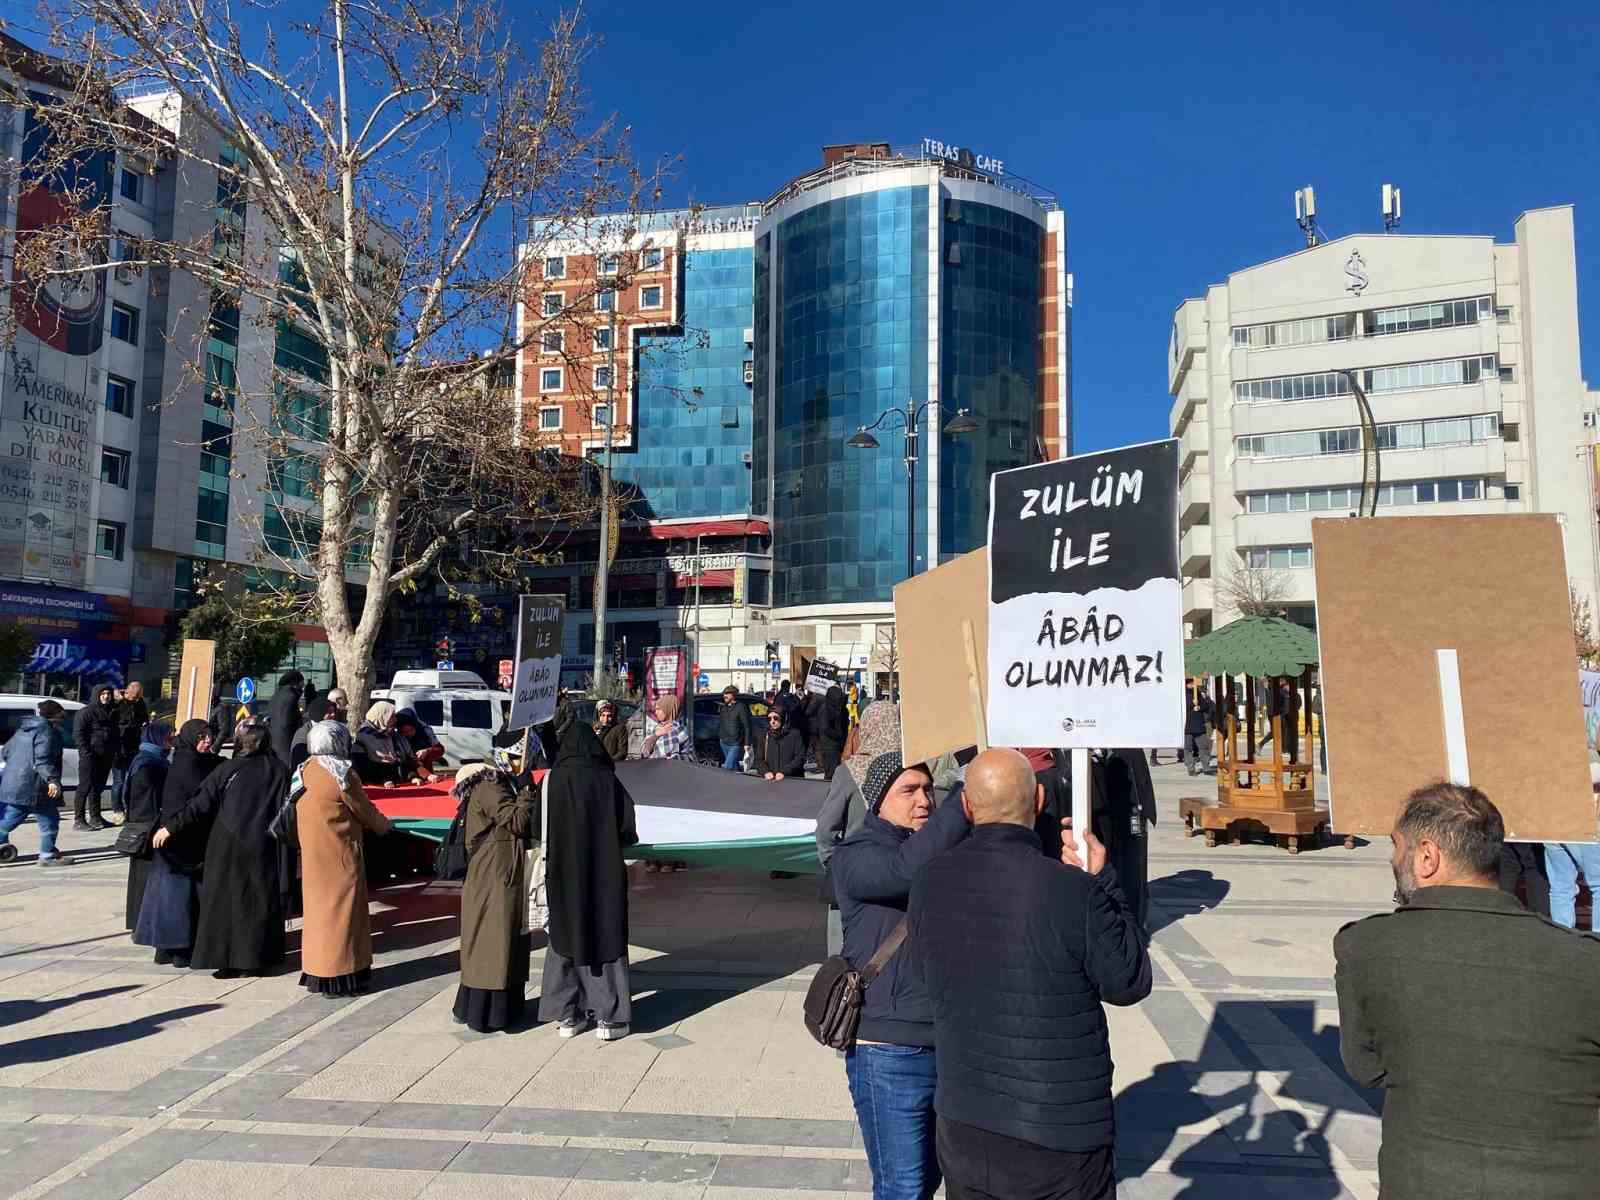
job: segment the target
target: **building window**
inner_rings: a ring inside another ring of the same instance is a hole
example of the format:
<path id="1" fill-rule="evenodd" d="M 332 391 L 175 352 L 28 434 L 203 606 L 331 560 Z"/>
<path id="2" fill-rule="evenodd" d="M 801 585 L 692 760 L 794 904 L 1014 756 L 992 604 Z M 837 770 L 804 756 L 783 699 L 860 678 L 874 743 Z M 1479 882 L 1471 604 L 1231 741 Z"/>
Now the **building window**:
<path id="1" fill-rule="evenodd" d="M 1498 324 L 1505 325 L 1510 324 L 1513 318 L 1511 306 L 1495 307 L 1495 315 Z"/>
<path id="2" fill-rule="evenodd" d="M 120 561 L 124 558 L 125 544 L 125 524 L 101 520 L 97 523 L 96 556 Z"/>
<path id="3" fill-rule="evenodd" d="M 1463 359 L 1440 360 L 1372 368 L 1361 371 L 1363 390 L 1370 394 L 1424 389 L 1478 383 L 1486 372 L 1495 370 L 1495 356 L 1480 356 Z M 1312 374 L 1245 380 L 1235 382 L 1236 402 L 1294 401 L 1346 395 L 1351 391 L 1349 378 L 1341 372 L 1321 372 Z"/>
<path id="4" fill-rule="evenodd" d="M 135 203 L 141 203 L 143 178 L 142 174 L 130 168 L 125 167 L 120 170 L 119 189 L 121 196 Z"/>
<path id="5" fill-rule="evenodd" d="M 1504 499 L 1508 501 L 1516 501 L 1520 500 L 1520 485 L 1514 484 L 1506 484 L 1503 489 Z"/>
<path id="6" fill-rule="evenodd" d="M 564 387 L 564 369 L 560 367 L 545 367 L 540 369 L 540 393 L 557 393 L 562 391 Z"/>
<path id="7" fill-rule="evenodd" d="M 663 289 L 661 285 L 650 285 L 641 287 L 639 295 L 641 309 L 660 309 L 663 305 Z"/>
<path id="8" fill-rule="evenodd" d="M 1492 298 L 1485 296 L 1461 300 L 1446 301 L 1374 310 L 1368 314 L 1368 336 L 1376 336 L 1472 324 L 1489 315 L 1493 310 Z"/>
<path id="9" fill-rule="evenodd" d="M 613 347 L 612 329 L 607 326 L 598 328 L 594 332 L 594 350 L 599 351 L 609 351 Z"/>
<path id="10" fill-rule="evenodd" d="M 1447 445 L 1477 444 L 1502 435 L 1497 413 L 1480 415 L 1386 424 L 1376 427 L 1379 449 L 1405 450 Z M 1283 458 L 1354 454 L 1362 451 L 1362 438 L 1359 426 L 1272 434 L 1241 436 L 1235 439 L 1236 453 L 1243 458 Z"/>
<path id="11" fill-rule="evenodd" d="M 135 386 L 132 381 L 113 375 L 107 375 L 105 406 L 108 411 L 130 418 L 134 415 L 134 404 Z"/>
<path id="12" fill-rule="evenodd" d="M 612 312 L 615 306 L 615 292 L 610 290 L 603 290 L 596 293 L 595 302 L 596 312 Z"/>
<path id="13" fill-rule="evenodd" d="M 592 424 L 596 427 L 604 427 L 609 424 L 609 405 L 601 404 L 593 407 Z"/>
<path id="14" fill-rule="evenodd" d="M 103 446 L 101 454 L 101 481 L 109 485 L 125 489 L 129 486 L 131 457 L 128 451 Z"/>
<path id="15" fill-rule="evenodd" d="M 1502 365 L 1498 367 L 1498 377 L 1501 383 L 1509 383 L 1515 381 L 1515 376 L 1514 367 L 1509 365 Z"/>
<path id="16" fill-rule="evenodd" d="M 566 275 L 566 261 L 564 256 L 552 256 L 546 258 L 544 262 L 544 279 L 549 280 L 557 280 L 564 279 Z"/>
<path id="17" fill-rule="evenodd" d="M 1250 568 L 1271 569 L 1300 569 L 1312 567 L 1312 547 L 1308 545 L 1294 545 L 1292 546 L 1252 547 L 1245 550 L 1246 563 Z"/>
<path id="18" fill-rule="evenodd" d="M 541 344 L 542 352 L 546 354 L 559 354 L 564 352 L 564 331 L 544 331 L 541 336 Z"/>
<path id="19" fill-rule="evenodd" d="M 120 303 L 113 303 L 111 313 L 111 333 L 113 337 L 133 345 L 138 345 L 140 316 L 139 309 Z"/>
<path id="20" fill-rule="evenodd" d="M 603 277 L 616 276 L 619 272 L 619 261 L 618 256 L 612 254 L 603 256 L 599 260 L 598 274 Z"/>
<path id="21" fill-rule="evenodd" d="M 539 427 L 541 431 L 556 431 L 562 429 L 562 418 L 563 410 L 559 407 L 544 407 L 539 410 Z"/>
<path id="22" fill-rule="evenodd" d="M 1235 347 L 1266 348 L 1342 341 L 1356 336 L 1356 314 L 1337 314 L 1330 316 L 1248 326 L 1235 327 L 1232 332 Z"/>
<path id="23" fill-rule="evenodd" d="M 641 267 L 646 270 L 658 270 L 663 266 L 664 258 L 664 250 L 659 247 L 648 247 L 643 250 L 641 258 Z"/>
<path id="24" fill-rule="evenodd" d="M 608 366 L 599 366 L 594 369 L 594 386 L 597 391 L 609 390 L 612 386 L 612 368 Z"/>
<path id="25" fill-rule="evenodd" d="M 1247 513 L 1252 515 L 1308 511 L 1312 513 L 1355 511 L 1360 505 L 1361 489 L 1358 485 L 1332 486 L 1282 492 L 1260 492 L 1247 494 L 1241 498 Z M 1487 480 L 1479 478 L 1408 481 L 1381 485 L 1376 499 L 1379 506 L 1408 506 L 1418 504 L 1484 500 L 1487 495 Z"/>
<path id="26" fill-rule="evenodd" d="M 563 310 L 563 298 L 560 292 L 548 292 L 543 294 L 542 301 L 542 312 L 545 317 L 559 316 Z"/>

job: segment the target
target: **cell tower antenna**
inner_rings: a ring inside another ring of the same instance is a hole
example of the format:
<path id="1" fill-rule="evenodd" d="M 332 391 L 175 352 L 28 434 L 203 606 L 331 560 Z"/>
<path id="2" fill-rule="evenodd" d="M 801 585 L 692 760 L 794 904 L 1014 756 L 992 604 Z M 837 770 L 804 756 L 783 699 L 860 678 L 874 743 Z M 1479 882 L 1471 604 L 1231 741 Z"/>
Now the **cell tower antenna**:
<path id="1" fill-rule="evenodd" d="M 1386 233 L 1392 233 L 1399 227 L 1401 220 L 1401 188 L 1385 182 L 1381 188 L 1381 200 L 1383 220 Z"/>
<path id="2" fill-rule="evenodd" d="M 1316 208 L 1314 188 L 1309 185 L 1294 192 L 1295 211 L 1297 224 L 1306 236 L 1306 244 L 1308 248 L 1314 247 L 1318 244 L 1319 238 L 1316 221 Z"/>

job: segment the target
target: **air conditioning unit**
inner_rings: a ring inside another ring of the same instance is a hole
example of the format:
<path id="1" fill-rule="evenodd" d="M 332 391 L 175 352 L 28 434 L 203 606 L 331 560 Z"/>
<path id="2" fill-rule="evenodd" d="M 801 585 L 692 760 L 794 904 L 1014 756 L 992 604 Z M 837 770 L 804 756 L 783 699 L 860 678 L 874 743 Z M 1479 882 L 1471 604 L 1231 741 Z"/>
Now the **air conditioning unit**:
<path id="1" fill-rule="evenodd" d="M 753 327 L 746 327 L 743 332 L 743 342 L 748 345 L 753 345 L 754 331 Z"/>
<path id="2" fill-rule="evenodd" d="M 743 366 L 743 381 L 747 386 L 753 384 L 753 360 L 745 360 Z"/>

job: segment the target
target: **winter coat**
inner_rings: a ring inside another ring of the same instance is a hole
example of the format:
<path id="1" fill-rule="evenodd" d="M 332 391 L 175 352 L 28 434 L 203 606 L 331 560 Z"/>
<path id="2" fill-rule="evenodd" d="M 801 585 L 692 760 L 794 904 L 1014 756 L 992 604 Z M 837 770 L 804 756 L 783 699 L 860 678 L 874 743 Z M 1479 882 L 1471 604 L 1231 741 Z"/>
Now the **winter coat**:
<path id="1" fill-rule="evenodd" d="M 732 704 L 722 703 L 718 705 L 718 742 L 746 746 L 751 743 L 751 720 L 748 708 L 743 702 L 736 699 Z"/>
<path id="2" fill-rule="evenodd" d="M 819 860 L 826 875 L 833 852 L 841 841 L 855 833 L 863 823 L 866 813 L 864 797 L 852 774 L 848 771 L 836 772 L 817 818 L 816 833 Z"/>
<path id="3" fill-rule="evenodd" d="M 608 755 L 614 763 L 625 761 L 628 757 L 629 747 L 629 733 L 625 724 L 616 723 L 605 730 L 596 725 L 595 731 Z"/>
<path id="4" fill-rule="evenodd" d="M 289 770 L 272 751 L 234 759 L 208 777 L 195 796 L 165 826 L 178 835 L 199 824 L 211 822 L 204 858 L 200 919 L 192 959 L 195 968 L 260 972 L 275 966 L 284 958 L 286 905 L 280 887 L 279 845 L 267 830 L 288 794 Z"/>
<path id="5" fill-rule="evenodd" d="M 804 736 L 793 724 L 785 723 L 779 731 L 769 730 L 761 746 L 761 773 L 776 773 L 793 778 L 803 778 L 806 753 L 806 744 Z"/>
<path id="6" fill-rule="evenodd" d="M 285 767 L 290 766 L 292 758 L 292 746 L 295 733 L 302 724 L 302 713 L 300 704 L 302 689 L 299 685 L 278 686 L 268 703 L 267 721 L 270 733 L 273 752 Z"/>
<path id="7" fill-rule="evenodd" d="M 110 701 L 103 703 L 98 695 L 95 700 L 78 711 L 73 724 L 74 742 L 81 756 L 91 756 L 102 759 L 114 759 L 120 748 L 121 736 L 115 707 Z"/>
<path id="8" fill-rule="evenodd" d="M 156 753 L 150 746 L 141 746 L 128 768 L 124 791 L 126 822 L 149 822 L 153 833 L 160 818 L 160 801 L 170 765 L 164 753 Z M 143 854 L 130 856 L 125 911 L 126 927 L 130 932 L 136 927 L 149 873 L 153 851 L 147 849 Z"/>
<path id="9" fill-rule="evenodd" d="M 589 726 L 580 722 L 566 727 L 548 785 L 549 808 L 546 851 L 550 949 L 584 967 L 598 967 L 624 957 L 628 942 L 627 879 L 622 849 L 637 842 L 633 800 L 615 776 L 610 759 Z"/>
<path id="10" fill-rule="evenodd" d="M 199 752 L 180 736 L 161 790 L 159 817 L 162 826 L 170 828 L 170 823 L 187 805 L 206 781 L 226 761 L 216 754 Z M 198 875 L 203 865 L 205 848 L 210 832 L 209 820 L 189 822 L 182 832 L 175 831 L 159 852 L 173 870 L 181 874 Z"/>
<path id="11" fill-rule="evenodd" d="M 828 865 L 841 915 L 844 957 L 858 968 L 863 967 L 906 914 L 913 881 L 919 870 L 964 839 L 971 828 L 957 791 L 948 795 L 919 832 L 895 825 L 869 812 L 859 830 L 836 846 Z M 935 1044 L 931 1005 L 921 970 L 908 942 L 893 956 L 867 990 L 857 1033 L 861 1040 L 925 1047 Z"/>
<path id="12" fill-rule="evenodd" d="M 538 825 L 532 802 L 517 795 L 504 775 L 490 771 L 469 785 L 464 836 L 469 853 L 467 874 L 461 896 L 461 981 L 464 986 L 492 991 L 506 990 L 512 979 L 525 980 L 528 973 L 528 943 L 521 937 L 527 926 L 528 895 L 525 844 Z M 520 950 L 524 960 L 514 973 L 511 956 Z"/>
<path id="13" fill-rule="evenodd" d="M 7 744 L 4 773 L 0 777 L 0 803 L 28 809 L 59 806 L 59 799 L 49 800 L 45 789 L 50 782 L 61 783 L 64 741 L 59 728 L 45 718 L 35 715 L 25 719 Z"/>
<path id="14" fill-rule="evenodd" d="M 1185 722 L 1185 731 L 1187 735 L 1198 736 L 1206 734 L 1213 722 L 1215 705 L 1211 698 L 1202 692 L 1197 703 L 1190 701 L 1187 706 Z"/>
<path id="15" fill-rule="evenodd" d="M 149 707 L 142 698 L 137 700 L 121 700 L 114 705 L 119 731 L 118 764 L 124 767 L 128 767 L 139 752 L 141 732 L 150 719 Z"/>
<path id="16" fill-rule="evenodd" d="M 1119 749 L 1097 753 L 1092 762 L 1092 830 L 1107 850 L 1108 863 L 1114 869 L 1121 894 L 1143 929 L 1148 924 L 1148 825 L 1156 822 L 1157 812 L 1149 766 L 1143 750 Z M 1070 762 L 1065 751 L 1054 751 L 1055 766 L 1037 772 L 1036 778 L 1044 788 L 1044 803 L 1035 825 L 1045 858 L 1059 860 L 1061 851 L 1061 819 L 1072 815 Z"/>
<path id="17" fill-rule="evenodd" d="M 842 753 L 850 728 L 845 696 L 841 688 L 835 686 L 830 688 L 818 707 L 814 729 L 821 752 Z"/>
<path id="18" fill-rule="evenodd" d="M 1152 974 L 1144 935 L 1120 894 L 1112 867 L 1094 876 L 1045 857 L 1035 831 L 1018 824 L 978 825 L 969 841 L 932 861 L 911 886 L 909 946 L 922 970 L 931 1005 L 937 1074 L 935 1108 L 940 1118 L 1059 1151 L 1085 1153 L 1113 1144 L 1112 1062 L 1103 1004 L 1132 1005 L 1150 994 Z"/>
<path id="19" fill-rule="evenodd" d="M 390 820 L 372 805 L 352 768 L 342 789 L 333 775 L 316 762 L 307 760 L 300 774 L 305 790 L 296 803 L 296 834 L 301 864 L 303 911 L 301 965 L 304 973 L 324 979 L 337 979 L 371 968 L 372 940 L 363 849 L 363 830 L 386 834 L 391 828 Z"/>
<path id="20" fill-rule="evenodd" d="M 404 783 L 413 776 L 416 766 L 415 759 L 409 756 L 407 743 L 400 733 L 381 730 L 365 722 L 354 734 L 352 740 L 352 760 L 362 782 L 368 784 L 389 784 Z"/>

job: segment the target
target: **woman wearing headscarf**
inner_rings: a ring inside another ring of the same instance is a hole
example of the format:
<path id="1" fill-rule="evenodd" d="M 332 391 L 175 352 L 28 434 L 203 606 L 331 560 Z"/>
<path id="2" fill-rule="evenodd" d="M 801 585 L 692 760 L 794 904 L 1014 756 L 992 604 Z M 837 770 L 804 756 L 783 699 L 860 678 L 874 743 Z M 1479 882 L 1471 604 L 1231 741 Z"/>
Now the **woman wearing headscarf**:
<path id="1" fill-rule="evenodd" d="M 548 782 L 547 887 L 549 898 L 549 946 L 546 951 L 539 1010 L 540 1019 L 559 1022 L 559 1036 L 570 1039 L 588 1027 L 591 1017 L 598 1023 L 597 1038 L 605 1042 L 626 1036 L 632 1015 L 627 968 L 628 925 L 627 880 L 622 850 L 637 842 L 632 798 L 616 777 L 610 759 L 589 725 L 574 721 L 563 731 L 555 765 Z"/>
<path id="2" fill-rule="evenodd" d="M 371 983 L 372 939 L 363 851 L 363 830 L 384 834 L 392 828 L 390 820 L 372 805 L 352 767 L 350 731 L 341 723 L 324 720 L 311 727 L 306 739 L 309 756 L 299 770 L 290 790 L 296 793 L 296 839 L 300 853 L 303 902 L 300 984 L 310 991 L 330 996 L 357 995 Z"/>
<path id="3" fill-rule="evenodd" d="M 366 784 L 392 785 L 410 782 L 415 778 L 417 765 L 406 743 L 396 734 L 397 712 L 392 702 L 380 701 L 371 705 L 362 724 L 355 734 L 352 746 L 352 758 L 361 781 Z"/>
<path id="4" fill-rule="evenodd" d="M 831 783 L 841 759 L 842 753 L 850 731 L 850 725 L 845 694 L 841 687 L 834 685 L 829 688 L 821 702 L 816 732 L 818 748 L 818 761 L 824 780 Z"/>
<path id="5" fill-rule="evenodd" d="M 898 705 L 884 701 L 875 703 L 868 708 L 856 730 L 854 753 L 844 763 L 845 771 L 835 773 L 817 819 L 816 834 L 819 861 L 823 869 L 822 884 L 823 897 L 829 905 L 828 924 L 829 955 L 839 954 L 842 946 L 842 926 L 829 868 L 830 859 L 838 842 L 854 833 L 861 825 L 866 813 L 863 790 L 870 765 L 878 756 L 900 749 L 901 743 L 901 725 Z"/>
<path id="6" fill-rule="evenodd" d="M 273 751 L 271 734 L 264 722 L 250 721 L 236 739 L 235 758 L 208 777 L 194 797 L 179 812 L 164 821 L 153 842 L 157 850 L 204 822 L 211 823 L 204 856 L 199 918 L 192 958 L 193 967 L 214 969 L 219 978 L 263 972 L 280 963 L 285 953 L 285 904 L 280 883 L 279 846 L 268 829 L 288 794 L 289 773 L 286 765 Z"/>
<path id="7" fill-rule="evenodd" d="M 127 822 L 147 823 L 152 834 L 160 819 L 160 802 L 169 766 L 167 756 L 173 740 L 173 726 L 160 722 L 147 722 L 141 730 L 136 751 L 125 771 L 123 797 Z M 154 851 L 147 845 L 142 854 L 130 855 L 125 911 L 126 928 L 130 931 L 136 930 L 149 877 Z"/>
<path id="8" fill-rule="evenodd" d="M 147 883 L 132 942 L 154 948 L 156 963 L 188 967 L 199 918 L 199 881 L 210 828 L 209 820 L 196 820 L 181 835 L 171 836 L 151 857 Z M 185 722 L 179 731 L 161 793 L 158 820 L 163 827 L 176 818 L 224 760 L 210 751 L 217 738 L 211 725 L 198 718 Z"/>
<path id="9" fill-rule="evenodd" d="M 461 768 L 451 792 L 459 804 L 466 801 L 464 839 L 469 858 L 461 901 L 461 979 L 454 1007 L 454 1020 L 480 1033 L 505 1030 L 523 1019 L 531 950 L 529 928 L 525 846 L 536 823 L 531 797 L 518 794 L 511 779 L 487 764 L 477 763 Z"/>
<path id="10" fill-rule="evenodd" d="M 679 698 L 675 695 L 664 695 L 657 698 L 653 708 L 656 725 L 646 738 L 642 750 L 642 758 L 694 759 L 693 737 L 679 717 L 681 707 Z"/>

